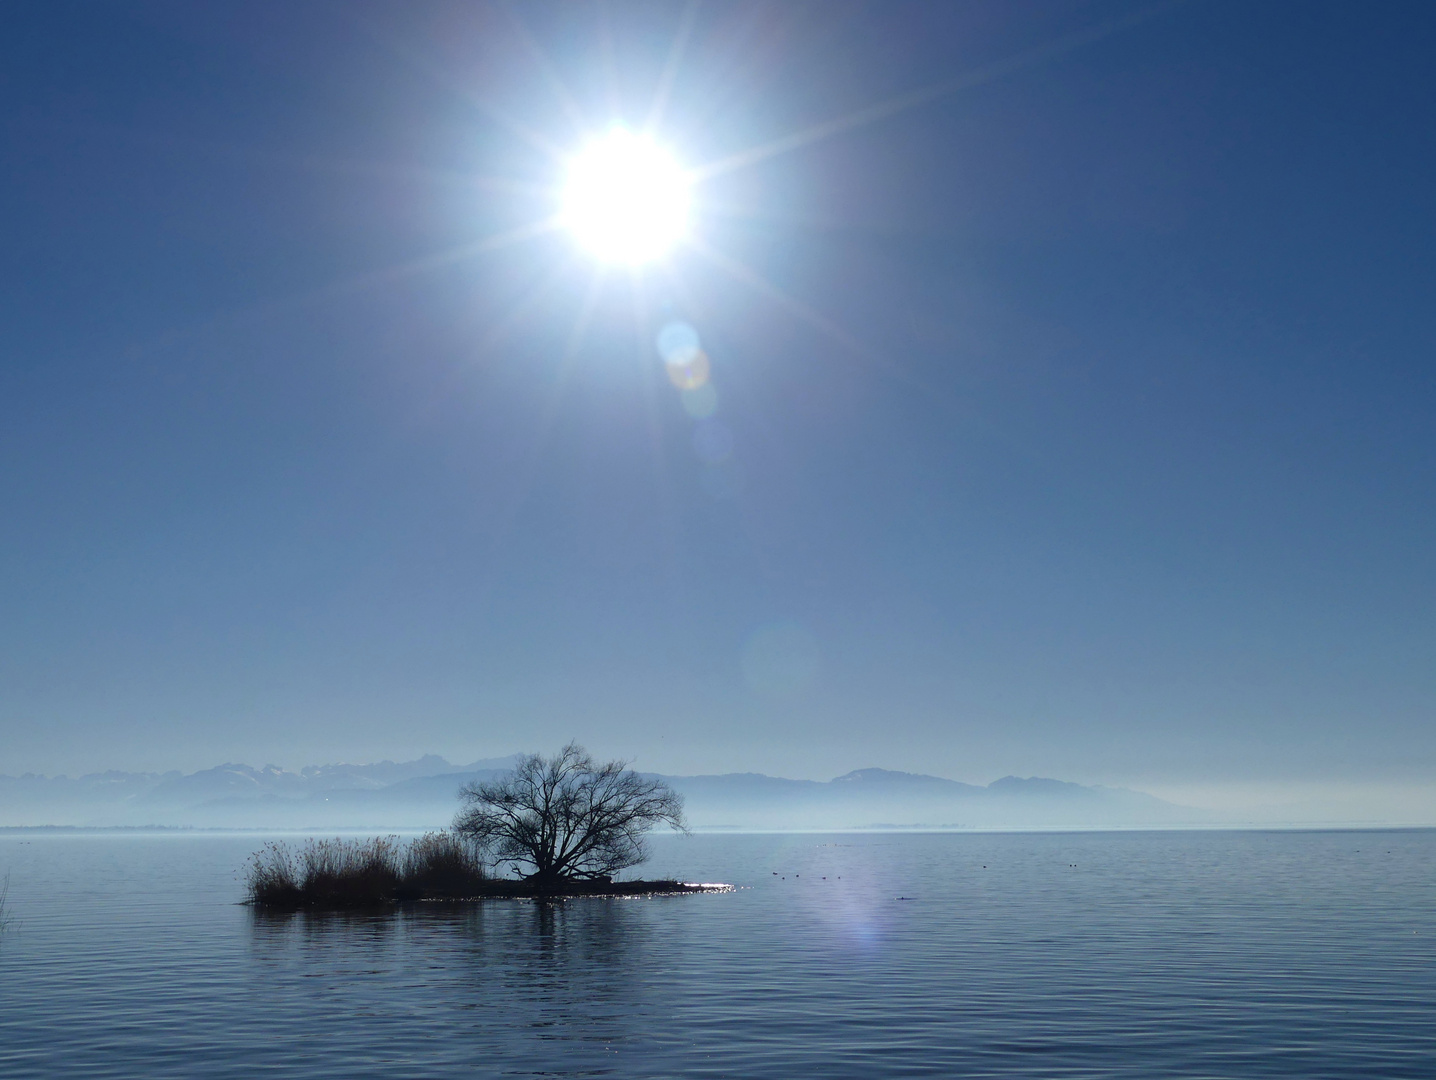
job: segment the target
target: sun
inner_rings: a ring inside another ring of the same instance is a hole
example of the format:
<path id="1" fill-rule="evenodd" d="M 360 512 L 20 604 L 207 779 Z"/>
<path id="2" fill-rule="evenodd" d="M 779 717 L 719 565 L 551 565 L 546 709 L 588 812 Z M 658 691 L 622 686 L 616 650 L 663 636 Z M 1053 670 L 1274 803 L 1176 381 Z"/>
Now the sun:
<path id="1" fill-rule="evenodd" d="M 603 262 L 639 265 L 660 258 L 686 235 L 689 207 L 689 178 L 675 160 L 649 138 L 617 127 L 587 146 L 571 160 L 562 198 L 561 221 L 590 253 Z"/>

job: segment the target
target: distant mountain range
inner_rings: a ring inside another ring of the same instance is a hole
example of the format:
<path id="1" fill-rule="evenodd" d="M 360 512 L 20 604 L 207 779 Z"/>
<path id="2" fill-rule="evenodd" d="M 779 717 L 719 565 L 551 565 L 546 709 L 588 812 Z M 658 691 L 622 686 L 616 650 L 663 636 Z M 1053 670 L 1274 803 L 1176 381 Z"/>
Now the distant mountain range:
<path id="1" fill-rule="evenodd" d="M 1150 795 L 1125 789 L 1085 786 L 1053 779 L 1005 777 L 983 787 L 931 776 L 868 767 L 825 782 L 789 780 L 754 773 L 664 778 L 685 795 L 690 819 L 707 827 L 763 828 L 892 827 L 913 826 L 969 828 L 1118 827 L 1212 823 L 1213 818 L 1208 812 L 1173 804 Z"/>
<path id="2" fill-rule="evenodd" d="M 472 780 L 495 777 L 512 768 L 519 755 L 455 765 L 433 754 L 412 761 L 312 766 L 296 771 L 231 763 L 189 774 L 106 772 L 77 777 L 0 776 L 0 825 L 173 826 L 302 829 L 399 829 L 444 827 L 456 812 L 459 787 Z M 825 782 L 787 779 L 754 773 L 661 777 L 685 796 L 690 821 L 697 828 L 794 829 L 909 827 L 978 828 L 1127 827 L 1212 823 L 1210 812 L 1182 807 L 1134 790 L 1085 786 L 1051 779 L 1006 777 L 982 787 L 924 775 L 871 768 L 858 770 Z"/>

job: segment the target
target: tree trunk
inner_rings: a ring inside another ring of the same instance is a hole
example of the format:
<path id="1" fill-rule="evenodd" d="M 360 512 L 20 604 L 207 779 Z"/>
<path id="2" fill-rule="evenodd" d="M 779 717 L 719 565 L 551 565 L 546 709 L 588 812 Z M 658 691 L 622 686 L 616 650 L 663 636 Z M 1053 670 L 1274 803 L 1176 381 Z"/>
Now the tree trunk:
<path id="1" fill-rule="evenodd" d="M 561 891 L 567 880 L 563 876 L 551 870 L 542 870 L 528 876 L 525 880 L 541 893 L 555 893 Z"/>

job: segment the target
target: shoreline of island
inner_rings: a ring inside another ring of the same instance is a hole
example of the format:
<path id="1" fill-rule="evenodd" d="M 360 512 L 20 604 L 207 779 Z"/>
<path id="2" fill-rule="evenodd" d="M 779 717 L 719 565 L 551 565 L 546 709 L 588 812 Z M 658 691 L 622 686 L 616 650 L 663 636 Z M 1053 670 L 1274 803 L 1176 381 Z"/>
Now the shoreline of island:
<path id="1" fill-rule="evenodd" d="M 328 911 L 367 909 L 425 904 L 458 904 L 497 900 L 553 902 L 587 898 L 637 899 L 735 891 L 735 885 L 724 883 L 702 883 L 663 879 L 602 882 L 580 880 L 543 885 L 522 879 L 495 879 L 484 883 L 481 888 L 468 890 L 462 895 L 439 894 L 433 895 L 400 889 L 387 898 L 369 896 L 351 899 L 332 896 L 313 898 L 301 895 L 283 898 L 247 899 L 245 905 L 267 912 Z"/>

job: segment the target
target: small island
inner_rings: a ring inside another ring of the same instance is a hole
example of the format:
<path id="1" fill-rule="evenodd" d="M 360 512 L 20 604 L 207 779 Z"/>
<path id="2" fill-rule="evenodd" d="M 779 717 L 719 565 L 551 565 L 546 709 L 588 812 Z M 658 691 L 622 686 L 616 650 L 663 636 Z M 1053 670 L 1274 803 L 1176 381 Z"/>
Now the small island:
<path id="1" fill-rule="evenodd" d="M 431 833 L 405 843 L 397 838 L 311 840 L 296 848 L 276 841 L 252 856 L 247 871 L 247 901 L 256 907 L 280 910 L 360 908 L 429 900 L 457 901 L 496 898 L 553 900 L 583 896 L 625 897 L 728 891 L 732 886 L 671 880 L 615 880 L 615 875 L 647 860 L 646 834 L 659 824 L 687 833 L 681 797 L 661 781 L 636 775 L 622 760 L 599 765 L 578 744 L 570 743 L 551 759 L 536 754 L 522 760 L 511 773 L 495 781 L 470 783 L 460 791 L 461 809 L 451 830 Z"/>

